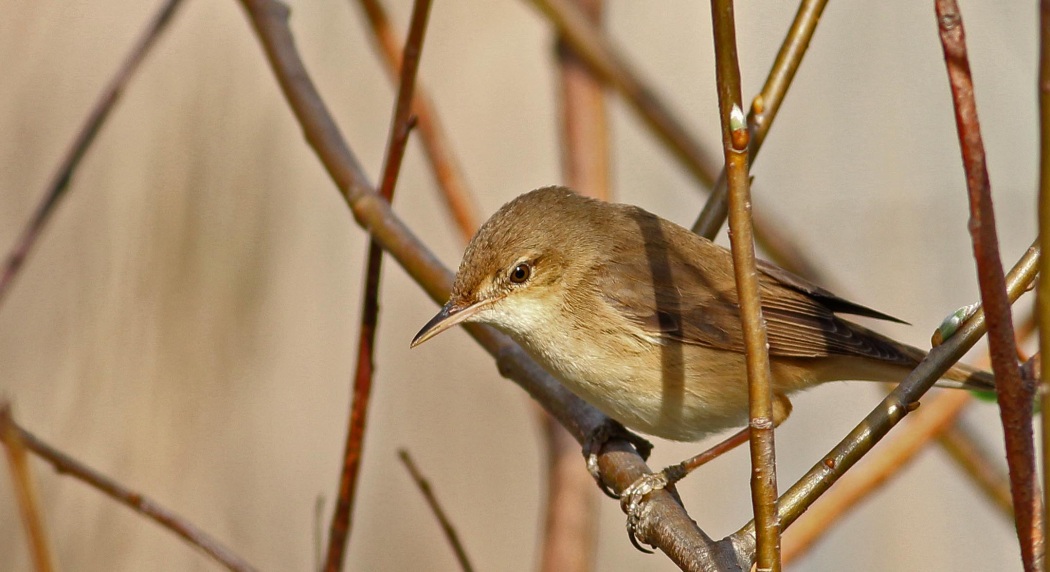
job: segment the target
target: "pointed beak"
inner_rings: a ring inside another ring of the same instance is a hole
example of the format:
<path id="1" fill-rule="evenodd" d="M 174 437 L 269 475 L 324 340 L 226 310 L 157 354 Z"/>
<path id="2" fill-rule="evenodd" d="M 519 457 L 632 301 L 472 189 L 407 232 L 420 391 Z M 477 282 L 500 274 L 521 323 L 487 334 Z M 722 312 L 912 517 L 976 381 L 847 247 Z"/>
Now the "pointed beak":
<path id="1" fill-rule="evenodd" d="M 412 341 L 410 347 L 414 348 L 444 331 L 460 323 L 467 321 L 483 308 L 491 302 L 491 300 L 483 300 L 467 306 L 457 306 L 450 300 L 416 335 Z"/>

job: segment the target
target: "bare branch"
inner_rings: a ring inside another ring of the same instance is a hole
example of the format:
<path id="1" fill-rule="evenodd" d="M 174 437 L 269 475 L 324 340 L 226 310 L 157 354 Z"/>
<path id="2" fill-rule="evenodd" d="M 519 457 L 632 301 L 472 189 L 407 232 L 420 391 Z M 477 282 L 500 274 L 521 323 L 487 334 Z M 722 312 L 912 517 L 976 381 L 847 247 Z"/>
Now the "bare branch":
<path id="1" fill-rule="evenodd" d="M 54 569 L 52 556 L 40 506 L 38 494 L 31 475 L 25 445 L 13 420 L 10 404 L 7 401 L 0 403 L 0 440 L 3 444 L 7 455 L 13 488 L 26 534 L 34 567 L 39 572 L 48 572 Z"/>
<path id="2" fill-rule="evenodd" d="M 977 113 L 961 14 L 955 0 L 935 0 L 936 14 L 950 84 L 970 203 L 970 228 L 982 302 L 987 316 L 989 349 L 995 378 L 1006 447 L 1017 532 L 1021 548 L 1022 561 L 1026 570 L 1035 570 L 1037 545 L 1041 545 L 1036 512 L 1040 501 L 1035 479 L 1035 455 L 1032 422 L 1033 393 L 1024 389 L 1021 381 L 1011 314 L 1000 256 L 988 175 Z"/>
<path id="3" fill-rule="evenodd" d="M 1040 0 L 1040 52 L 1038 86 L 1040 133 L 1039 197 L 1039 239 L 1044 248 L 1050 247 L 1050 0 Z M 1044 500 L 1050 499 L 1050 383 L 1044 370 L 1040 369 L 1041 430 L 1042 438 L 1043 492 Z M 1040 332 L 1040 354 L 1050 354 L 1050 287 L 1050 261 L 1042 261 L 1040 271 L 1043 278 L 1038 285 L 1038 313 Z M 1043 539 L 1050 537 L 1050 515 L 1043 513 Z M 1043 550 L 1043 570 L 1050 570 L 1050 551 Z"/>
<path id="4" fill-rule="evenodd" d="M 985 334 L 984 310 L 978 310 L 972 317 L 962 324 L 955 334 L 939 346 L 933 348 L 922 362 L 863 420 L 834 448 L 816 464 L 779 499 L 778 506 L 783 528 L 787 528 L 817 499 L 899 422 L 914 406 L 926 391 Z M 1032 245 L 1012 269 L 1006 278 L 1009 299 L 1014 302 L 1035 280 L 1041 252 L 1037 243 Z M 744 553 L 754 549 L 754 523 L 749 523 L 731 537 L 734 544 L 743 547 Z"/>
<path id="5" fill-rule="evenodd" d="M 748 149 L 750 137 L 741 107 L 741 86 L 732 0 L 712 0 L 711 5 L 714 35 L 718 97 L 728 190 L 730 239 L 742 330 L 744 338 L 749 400 L 752 504 L 756 526 L 757 555 L 756 564 L 758 572 L 780 571 L 780 525 L 776 509 L 777 491 L 774 436 L 773 395 L 768 350 L 768 341 L 759 292 L 751 214 L 751 197 L 749 181 Z"/>
<path id="6" fill-rule="evenodd" d="M 65 194 L 76 170 L 131 78 L 169 23 L 176 10 L 180 6 L 181 0 L 166 0 L 105 89 L 53 175 L 41 201 L 7 257 L 0 278 L 0 305 L 39 237 L 45 225 Z"/>
<path id="7" fill-rule="evenodd" d="M 446 205 L 453 218 L 463 240 L 468 242 L 479 225 L 475 201 L 446 135 L 434 105 L 424 86 L 418 81 L 414 91 L 412 110 L 417 120 L 419 136 Z M 371 31 L 390 77 L 397 78 L 402 64 L 402 44 L 379 0 L 359 0 L 369 22 Z"/>
<path id="8" fill-rule="evenodd" d="M 466 572 L 472 572 L 473 568 L 464 548 L 454 527 L 437 500 L 431 486 L 415 465 L 406 449 L 399 450 L 399 456 L 438 521 L 446 537 L 454 552 L 462 570 Z"/>
<path id="9" fill-rule="evenodd" d="M 201 550 L 226 568 L 233 571 L 252 571 L 256 569 L 218 541 L 179 515 L 163 507 L 141 493 L 130 490 L 111 478 L 100 473 L 44 442 L 15 423 L 13 419 L 9 422 L 27 448 L 52 465 L 59 474 L 67 474 L 85 483 L 135 511 L 152 520 Z"/>
<path id="10" fill-rule="evenodd" d="M 372 238 L 369 242 L 358 349 L 343 466 L 340 479 L 338 499 L 331 521 L 327 555 L 324 569 L 331 572 L 342 570 L 351 527 L 351 516 L 356 492 L 374 372 L 374 357 L 375 335 L 378 323 L 380 276 L 382 261 L 382 249 Z M 416 0 L 404 52 L 405 56 L 392 120 L 380 194 L 389 204 L 392 200 L 412 124 L 411 104 L 431 2 L 427 0 Z"/>

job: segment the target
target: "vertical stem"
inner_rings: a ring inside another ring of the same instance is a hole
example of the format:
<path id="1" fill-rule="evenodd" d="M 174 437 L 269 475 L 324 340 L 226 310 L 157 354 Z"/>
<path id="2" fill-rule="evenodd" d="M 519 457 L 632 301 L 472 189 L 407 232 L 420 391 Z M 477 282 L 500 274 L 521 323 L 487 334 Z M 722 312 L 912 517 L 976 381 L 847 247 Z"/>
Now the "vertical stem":
<path id="1" fill-rule="evenodd" d="M 1040 16 L 1040 49 L 1038 91 L 1040 134 L 1039 204 L 1038 209 L 1039 241 L 1044 249 L 1050 246 L 1050 0 L 1041 0 L 1039 8 Z M 1037 296 L 1041 355 L 1050 355 L 1050 287 L 1050 260 L 1040 260 L 1040 274 L 1045 278 L 1039 281 Z M 1050 383 L 1044 370 L 1039 376 L 1041 380 L 1041 414 L 1043 489 L 1044 499 L 1050 499 Z M 1050 515 L 1043 513 L 1043 539 L 1050 538 Z M 1043 551 L 1043 570 L 1050 570 L 1050 551 Z"/>
<path id="2" fill-rule="evenodd" d="M 987 316 L 989 349 L 996 381 L 1010 476 L 1017 534 L 1025 570 L 1036 569 L 1035 554 L 1041 531 L 1036 525 L 1039 494 L 1036 487 L 1035 458 L 1032 423 L 1032 392 L 1022 385 L 1005 279 L 1000 257 L 990 185 L 967 54 L 962 17 L 955 0 L 936 0 L 935 4 L 938 24 L 951 90 L 970 203 L 970 229 L 983 308 Z"/>
<path id="3" fill-rule="evenodd" d="M 741 108 L 741 91 L 732 0 L 712 0 L 718 94 L 728 188 L 730 237 L 745 346 L 749 391 L 752 475 L 751 479 L 752 501 L 756 525 L 756 562 L 758 572 L 780 570 L 780 525 L 776 506 L 777 492 L 774 438 L 773 400 L 766 329 L 761 310 L 755 256 L 748 169 L 748 150 L 750 137 Z"/>
<path id="4" fill-rule="evenodd" d="M 374 373 L 374 350 L 379 311 L 379 294 L 382 248 L 372 237 L 369 242 L 358 347 L 347 433 L 337 501 L 331 521 L 327 554 L 324 569 L 329 572 L 342 570 L 351 528 L 353 506 L 362 456 L 367 416 Z M 405 46 L 398 93 L 392 118 L 387 151 L 379 194 L 387 202 L 391 202 L 413 121 L 411 115 L 412 98 L 431 2 L 430 0 L 416 0 Z"/>
<path id="5" fill-rule="evenodd" d="M 828 0 L 801 0 L 798 10 L 760 93 L 755 99 L 748 114 L 748 123 L 752 133 L 752 138 L 749 148 L 749 161 L 754 162 L 800 65 L 815 31 Z M 718 233 L 727 216 L 726 177 L 724 171 L 719 177 L 702 211 L 692 228 L 693 232 L 711 239 Z M 808 278 L 813 278 L 813 272 L 803 272 Z"/>

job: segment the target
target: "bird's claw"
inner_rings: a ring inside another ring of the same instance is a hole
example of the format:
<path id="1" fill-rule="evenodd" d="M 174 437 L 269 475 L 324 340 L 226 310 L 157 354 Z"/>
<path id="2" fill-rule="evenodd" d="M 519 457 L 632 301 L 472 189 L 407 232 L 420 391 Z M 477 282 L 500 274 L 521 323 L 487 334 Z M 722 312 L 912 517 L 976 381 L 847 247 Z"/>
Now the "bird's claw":
<path id="1" fill-rule="evenodd" d="M 637 537 L 637 531 L 644 515 L 644 511 L 647 505 L 646 501 L 649 494 L 657 490 L 665 488 L 672 482 L 665 471 L 644 475 L 638 479 L 623 491 L 620 496 L 621 509 L 627 514 L 627 520 L 626 527 L 631 543 L 639 550 L 646 553 L 652 553 L 652 550 L 643 547 Z"/>
<path id="2" fill-rule="evenodd" d="M 601 476 L 598 464 L 598 457 L 605 443 L 614 438 L 621 438 L 631 443 L 643 459 L 647 459 L 652 450 L 653 446 L 649 441 L 629 431 L 621 424 L 611 419 L 607 419 L 604 423 L 595 428 L 587 437 L 584 442 L 583 449 L 587 470 L 605 495 L 615 499 L 621 498 L 609 486 L 605 484 Z"/>

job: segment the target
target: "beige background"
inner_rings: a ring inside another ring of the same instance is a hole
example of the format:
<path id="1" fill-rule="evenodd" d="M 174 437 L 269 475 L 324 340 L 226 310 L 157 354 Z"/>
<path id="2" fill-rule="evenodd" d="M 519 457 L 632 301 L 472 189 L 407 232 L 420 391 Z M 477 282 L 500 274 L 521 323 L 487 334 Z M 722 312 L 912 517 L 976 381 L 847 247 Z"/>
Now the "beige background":
<path id="1" fill-rule="evenodd" d="M 185 6 L 133 83 L 72 184 L 70 193 L 0 312 L 0 395 L 13 401 L 18 419 L 37 434 L 190 518 L 266 571 L 312 568 L 316 498 L 332 499 L 344 434 L 365 241 L 304 141 L 236 1 L 194 1 Z M 916 327 L 879 327 L 919 345 L 947 312 L 976 299 L 964 187 L 932 3 L 839 3 L 829 6 L 809 55 L 756 168 L 756 209 L 773 211 L 826 268 L 839 292 L 915 323 Z M 542 458 L 526 398 L 461 331 L 409 352 L 408 341 L 436 308 L 396 265 L 385 267 L 377 381 L 348 568 L 356 570 L 455 570 L 451 553 L 394 454 L 406 446 L 436 487 L 479 570 L 530 570 L 536 562 Z M 525 3 L 445 0 L 434 5 L 421 76 L 432 90 L 485 216 L 521 191 L 560 181 L 550 30 Z M 11 245 L 79 125 L 158 2 L 0 1 L 0 250 Z M 852 514 L 797 568 L 809 570 L 987 570 L 1016 568 L 1018 551 L 1009 524 L 933 449 Z M 1033 238 L 1036 165 L 1035 3 L 963 5 L 1005 259 L 1011 264 Z M 293 28 L 310 71 L 353 147 L 374 175 L 380 165 L 393 94 L 354 2 L 294 2 Z M 34 465 L 58 562 L 67 570 L 213 570 L 215 564 L 159 528 L 40 463 Z M 705 2 L 610 2 L 607 25 L 624 51 L 706 143 L 718 142 L 709 12 Z M 681 223 L 692 223 L 703 196 L 618 100 L 611 105 L 616 194 Z M 793 417 L 777 435 L 781 483 L 794 481 L 878 401 L 878 387 L 839 383 L 798 396 Z M 680 486 L 692 515 L 711 535 L 726 535 L 748 519 L 747 456 L 738 450 Z M 414 143 L 409 150 L 396 207 L 449 265 L 456 265 L 462 247 L 437 201 L 433 181 Z M 740 3 L 738 21 L 745 94 L 758 90 L 793 11 L 792 2 Z M 667 558 L 640 554 L 627 543 L 616 503 L 602 501 L 599 570 L 670 570 Z M 0 569 L 28 570 L 25 544 L 5 471 L 0 483 Z M 996 411 L 985 405 L 966 415 L 996 450 L 1002 449 Z M 658 441 L 653 466 L 671 463 L 700 448 Z M 399 1 L 392 11 L 403 30 L 410 4 Z"/>

